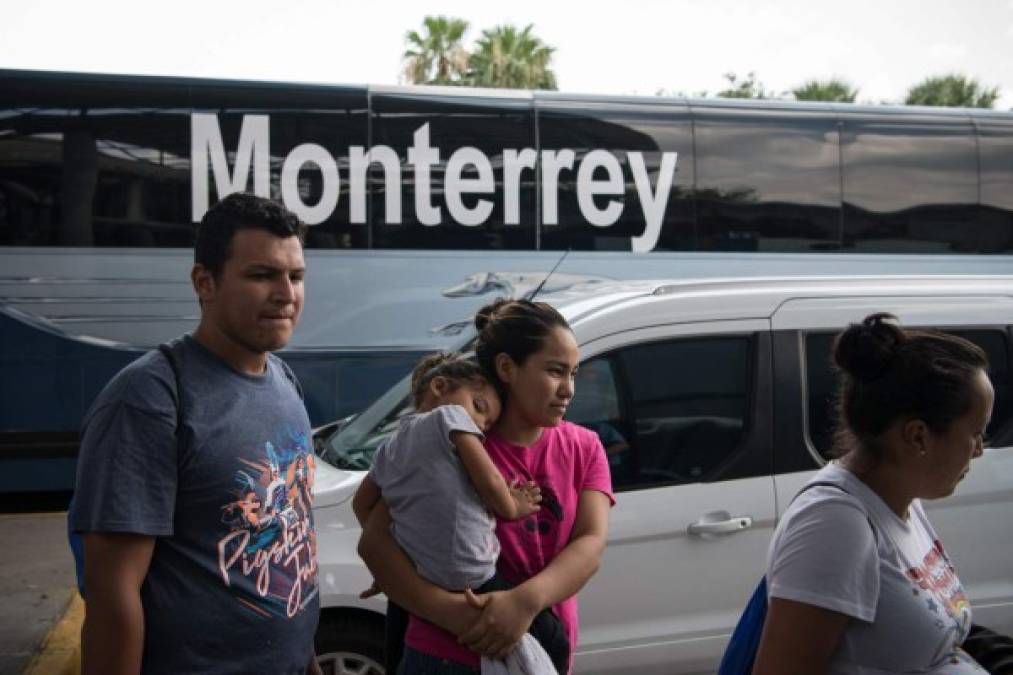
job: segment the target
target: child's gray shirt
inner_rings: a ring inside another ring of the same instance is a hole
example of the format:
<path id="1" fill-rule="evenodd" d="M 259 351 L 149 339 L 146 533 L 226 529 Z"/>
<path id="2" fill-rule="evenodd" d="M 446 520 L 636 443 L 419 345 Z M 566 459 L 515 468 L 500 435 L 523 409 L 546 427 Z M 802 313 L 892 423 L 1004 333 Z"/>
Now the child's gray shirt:
<path id="1" fill-rule="evenodd" d="M 421 576 L 446 589 L 457 591 L 476 588 L 493 576 L 501 547 L 495 535 L 495 519 L 480 499 L 450 439 L 451 432 L 458 431 L 473 434 L 483 439 L 482 433 L 462 406 L 446 405 L 427 412 L 407 415 L 400 422 L 398 429 L 377 452 L 369 475 L 379 488 L 391 514 L 393 535 L 415 564 Z"/>

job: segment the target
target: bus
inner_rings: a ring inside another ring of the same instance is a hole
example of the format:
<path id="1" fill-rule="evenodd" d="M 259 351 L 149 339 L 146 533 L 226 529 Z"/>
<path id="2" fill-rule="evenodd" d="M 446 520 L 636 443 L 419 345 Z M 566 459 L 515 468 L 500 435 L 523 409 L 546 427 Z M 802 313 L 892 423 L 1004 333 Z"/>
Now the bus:
<path id="1" fill-rule="evenodd" d="M 584 96 L 563 93 L 406 86 L 351 86 L 0 70 L 0 493 L 70 489 L 73 483 L 78 424 L 96 394 L 117 370 L 147 349 L 193 328 L 199 313 L 188 278 L 195 223 L 220 197 L 239 190 L 277 199 L 307 222 L 307 303 L 300 326 L 284 356 L 303 382 L 312 422 L 320 425 L 359 411 L 404 374 L 420 354 L 452 345 L 476 309 L 494 298 L 607 280 L 823 274 L 1004 273 L 1013 269 L 1013 112 L 754 100 Z"/>

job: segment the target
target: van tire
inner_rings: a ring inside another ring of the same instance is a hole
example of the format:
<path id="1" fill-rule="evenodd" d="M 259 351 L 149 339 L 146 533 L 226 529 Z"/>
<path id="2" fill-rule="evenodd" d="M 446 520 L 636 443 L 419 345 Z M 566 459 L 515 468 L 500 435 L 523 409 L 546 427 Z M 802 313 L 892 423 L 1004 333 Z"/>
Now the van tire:
<path id="1" fill-rule="evenodd" d="M 384 626 L 383 617 L 367 612 L 360 611 L 340 614 L 322 614 L 315 638 L 315 648 L 318 662 L 325 675 L 384 675 Z"/>

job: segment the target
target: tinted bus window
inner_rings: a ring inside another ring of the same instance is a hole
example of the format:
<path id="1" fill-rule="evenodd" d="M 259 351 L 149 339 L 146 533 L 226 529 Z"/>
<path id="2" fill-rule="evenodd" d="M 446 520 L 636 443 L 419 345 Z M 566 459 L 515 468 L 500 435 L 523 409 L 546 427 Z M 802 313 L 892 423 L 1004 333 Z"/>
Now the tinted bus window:
<path id="1" fill-rule="evenodd" d="M 832 113 L 819 111 L 719 109 L 694 109 L 697 169 L 698 248 L 704 250 L 803 252 L 837 250 L 840 244 L 840 184 L 837 123 Z"/>
<path id="2" fill-rule="evenodd" d="M 372 241 L 374 247 L 424 249 L 535 249 L 536 227 L 535 168 L 532 159 L 536 146 L 531 98 L 421 95 L 372 93 L 370 97 L 373 151 L 398 158 L 401 181 L 385 182 L 385 172 L 395 169 L 376 164 L 369 175 L 372 188 Z M 386 193 L 396 186 L 400 191 L 400 214 L 388 213 Z"/>
<path id="3" fill-rule="evenodd" d="M 1001 123 L 995 120 L 978 121 L 978 142 L 980 162 L 980 211 L 979 233 L 983 252 L 1008 253 L 1013 250 L 1013 121 Z"/>
<path id="4" fill-rule="evenodd" d="M 308 87 L 297 85 L 263 85 L 233 83 L 223 86 L 211 84 L 195 86 L 192 92 L 194 165 L 193 218 L 198 221 L 207 207 L 219 200 L 219 191 L 254 191 L 282 202 L 310 226 L 306 240 L 307 248 L 363 248 L 368 246 L 367 191 L 365 171 L 353 176 L 349 158 L 355 147 L 367 147 L 368 101 L 365 89 Z"/>
<path id="5" fill-rule="evenodd" d="M 541 248 L 585 250 L 686 250 L 694 247 L 692 188 L 693 182 L 692 131 L 687 108 L 673 104 L 604 103 L 541 98 L 536 101 L 542 162 L 542 211 Z M 545 155 L 553 152 L 553 160 Z"/>
<path id="6" fill-rule="evenodd" d="M 977 154 L 970 121 L 958 117 L 902 116 L 894 114 L 844 118 L 842 128 L 842 147 L 844 179 L 844 246 L 855 252 L 935 253 L 970 253 L 983 251 L 983 241 L 977 223 Z"/>
<path id="7" fill-rule="evenodd" d="M 0 244 L 23 246 L 191 246 L 192 238 L 189 203 L 190 184 L 189 109 L 186 86 L 164 81 L 112 78 L 46 76 L 35 73 L 29 77 L 7 72 L 0 81 Z"/>

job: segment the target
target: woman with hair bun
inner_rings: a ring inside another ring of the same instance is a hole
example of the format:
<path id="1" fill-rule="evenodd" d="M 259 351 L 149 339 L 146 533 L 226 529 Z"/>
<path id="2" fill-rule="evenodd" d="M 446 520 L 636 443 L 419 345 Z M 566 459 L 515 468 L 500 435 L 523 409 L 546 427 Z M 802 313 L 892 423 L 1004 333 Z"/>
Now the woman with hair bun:
<path id="1" fill-rule="evenodd" d="M 833 674 L 874 675 L 909 673 L 968 675 L 987 672 L 959 648 L 971 627 L 971 608 L 950 559 L 919 502 L 949 496 L 968 470 L 971 460 L 981 455 L 994 397 L 984 352 L 969 341 L 941 333 L 903 329 L 890 314 L 874 314 L 837 336 L 832 353 L 841 378 L 838 406 L 837 459 L 817 473 L 786 510 L 771 543 L 767 574 L 769 606 L 753 675 Z"/>
<path id="2" fill-rule="evenodd" d="M 499 300 L 477 312 L 474 323 L 478 332 L 475 358 L 499 389 L 503 402 L 501 414 L 483 442 L 489 456 L 508 482 L 536 483 L 542 501 L 538 513 L 516 520 L 497 519 L 496 534 L 501 546 L 496 572 L 515 587 L 479 595 L 449 592 L 421 578 L 389 532 L 389 515 L 381 500 L 372 511 L 358 549 L 381 590 L 411 614 L 400 671 L 406 675 L 467 675 L 480 672 L 480 655 L 500 659 L 509 654 L 541 611 L 550 609 L 561 621 L 571 652 L 577 643 L 577 608 L 575 595 L 597 570 L 605 547 L 609 508 L 614 502 L 608 464 L 602 444 L 594 432 L 562 420 L 574 393 L 574 379 L 579 363 L 578 343 L 565 319 L 549 304 L 524 300 Z"/>

